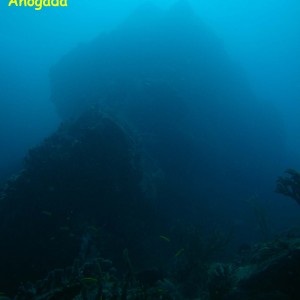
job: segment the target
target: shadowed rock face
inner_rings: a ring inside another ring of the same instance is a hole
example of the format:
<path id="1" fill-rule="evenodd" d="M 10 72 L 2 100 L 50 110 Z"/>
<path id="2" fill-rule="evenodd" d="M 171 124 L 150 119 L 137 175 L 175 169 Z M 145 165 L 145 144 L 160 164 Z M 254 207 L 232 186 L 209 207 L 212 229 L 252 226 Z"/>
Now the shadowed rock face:
<path id="1" fill-rule="evenodd" d="M 229 58 L 220 40 L 202 23 L 185 2 L 180 2 L 167 12 L 163 12 L 153 7 L 138 10 L 112 32 L 102 34 L 92 42 L 81 46 L 64 56 L 51 72 L 52 98 L 61 117 L 66 118 L 79 114 L 89 107 L 95 105 L 126 121 L 140 135 L 143 144 L 169 176 L 172 185 L 188 187 L 181 197 L 188 192 L 188 198 L 199 198 L 199 188 L 202 198 L 224 198 L 225 191 L 238 193 L 244 191 L 253 192 L 252 183 L 259 189 L 273 179 L 273 169 L 278 170 L 273 161 L 280 162 L 283 151 L 283 133 L 280 119 L 272 106 L 255 97 L 248 86 L 243 73 Z"/>
<path id="2" fill-rule="evenodd" d="M 21 282 L 34 281 L 44 276 L 53 269 L 72 265 L 76 257 L 85 262 L 101 253 L 119 263 L 122 259 L 122 252 L 126 247 L 137 263 L 143 261 L 143 256 L 146 252 L 142 250 L 143 235 L 149 240 L 153 234 L 157 235 L 155 222 L 160 224 L 159 218 L 154 216 L 154 211 L 146 200 L 141 187 L 143 176 L 139 155 L 130 134 L 119 125 L 109 118 L 96 111 L 91 111 L 84 114 L 76 121 L 63 124 L 54 134 L 28 153 L 23 172 L 9 182 L 1 195 L 0 202 L 0 234 L 2 238 L 0 264 L 0 290 L 16 292 L 16 288 Z M 143 253 L 140 257 L 138 253 Z"/>

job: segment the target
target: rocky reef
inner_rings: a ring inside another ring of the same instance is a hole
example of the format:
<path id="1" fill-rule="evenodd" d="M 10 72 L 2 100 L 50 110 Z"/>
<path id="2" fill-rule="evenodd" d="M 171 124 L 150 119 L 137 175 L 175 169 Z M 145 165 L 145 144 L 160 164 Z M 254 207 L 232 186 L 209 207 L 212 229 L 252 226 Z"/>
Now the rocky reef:
<path id="1" fill-rule="evenodd" d="M 180 1 L 167 11 L 163 11 L 152 5 L 140 8 L 112 31 L 101 34 L 91 42 L 79 46 L 68 53 L 52 68 L 50 76 L 51 86 L 51 98 L 61 118 L 66 119 L 79 115 L 91 107 L 96 106 L 123 121 L 139 136 L 139 142 L 163 171 L 171 188 L 162 195 L 160 201 L 166 203 L 165 210 L 169 210 L 174 203 L 178 204 L 178 211 L 189 213 L 195 211 L 194 204 L 200 197 L 203 202 L 221 198 L 230 199 L 235 198 L 236 192 L 252 194 L 253 190 L 248 183 L 255 182 L 257 189 L 267 185 L 272 186 L 274 169 L 278 170 L 273 161 L 279 164 L 284 153 L 284 133 L 280 118 L 272 104 L 256 97 L 251 90 L 246 76 L 240 66 L 228 55 L 221 39 L 198 18 L 186 1 Z M 205 210 L 206 204 L 200 210 Z"/>
<path id="2" fill-rule="evenodd" d="M 97 109 L 92 109 L 73 121 L 64 122 L 57 131 L 39 146 L 31 150 L 26 158 L 23 171 L 6 183 L 1 192 L 1 235 L 4 241 L 1 245 L 1 289 L 6 291 L 17 300 L 101 299 L 114 300 L 134 299 L 138 300 L 149 299 L 181 300 L 186 299 L 223 300 L 278 299 L 297 300 L 300 293 L 298 288 L 300 256 L 300 239 L 297 231 L 292 231 L 261 244 L 242 246 L 237 254 L 231 257 L 231 262 L 220 262 L 218 254 L 230 243 L 231 235 L 215 231 L 208 235 L 196 227 L 173 222 L 171 228 L 165 213 L 158 211 L 154 201 L 156 193 L 149 193 L 157 184 L 156 178 L 142 165 L 147 165 L 147 157 L 138 146 L 134 134 L 123 125 Z M 1 293 L 0 300 L 10 298 Z"/>
<path id="3" fill-rule="evenodd" d="M 121 276 L 111 261 L 100 257 L 95 257 L 86 261 L 79 259 L 75 260 L 73 265 L 64 269 L 56 269 L 50 272 L 46 278 L 32 283 L 28 282 L 21 285 L 14 299 L 19 300 L 52 300 L 61 299 L 72 300 L 87 299 L 94 300 L 98 299 L 115 300 L 133 299 L 138 300 L 153 300 L 157 299 L 168 300 L 198 299 L 207 300 L 246 300 L 255 299 L 294 300 L 299 299 L 300 292 L 298 284 L 299 280 L 300 248 L 299 232 L 289 232 L 270 241 L 252 246 L 242 246 L 232 262 L 213 262 L 206 259 L 200 263 L 193 266 L 193 276 L 198 275 L 193 278 L 184 278 L 177 275 L 183 271 L 182 267 L 189 268 L 185 261 L 190 254 L 184 254 L 164 272 L 154 269 L 145 270 L 140 272 L 135 272 L 131 267 Z M 2 296 L 1 300 L 9 300 L 9 297 Z"/>
<path id="4" fill-rule="evenodd" d="M 150 241 L 160 222 L 160 218 L 155 212 L 144 192 L 147 187 L 147 179 L 144 178 L 140 154 L 129 132 L 107 116 L 103 116 L 99 111 L 93 110 L 84 114 L 74 122 L 63 123 L 57 131 L 39 146 L 31 150 L 26 157 L 23 171 L 7 182 L 2 191 L 0 211 L 0 231 L 3 242 L 1 246 L 1 269 L 0 280 L 1 288 L 6 289 L 27 278 L 36 278 L 55 266 L 70 265 L 77 256 L 96 256 L 98 250 L 108 258 L 120 257 L 124 248 L 128 248 L 136 258 L 136 262 L 143 260 L 142 255 L 152 251 L 144 249 L 144 235 Z M 93 247 L 97 243 L 97 252 Z"/>
<path id="5" fill-rule="evenodd" d="M 1 187 L 0 210 L 0 235 L 2 239 L 0 247 L 0 289 L 19 300 L 94 299 L 112 300 L 139 299 L 250 299 L 275 295 L 279 299 L 292 299 L 297 292 L 293 280 L 288 291 L 284 285 L 270 286 L 268 282 L 259 279 L 269 273 L 298 274 L 289 263 L 288 257 L 298 264 L 298 253 L 296 240 L 275 241 L 255 247 L 244 247 L 243 259 L 235 263 L 218 263 L 217 253 L 224 249 L 232 236 L 215 231 L 216 223 L 229 232 L 222 219 L 230 219 L 239 214 L 238 194 L 253 193 L 253 181 L 258 186 L 267 183 L 275 161 L 279 162 L 283 152 L 281 123 L 274 108 L 253 95 L 241 70 L 228 56 L 221 42 L 196 16 L 184 0 L 165 13 L 150 5 L 136 12 L 113 31 L 102 34 L 92 42 L 80 46 L 64 56 L 51 70 L 52 99 L 63 122 L 59 128 L 40 145 L 30 150 L 25 159 L 23 170 Z M 228 217 L 229 211 L 229 205 L 236 210 Z M 271 277 L 276 282 L 281 281 L 280 277 Z"/>

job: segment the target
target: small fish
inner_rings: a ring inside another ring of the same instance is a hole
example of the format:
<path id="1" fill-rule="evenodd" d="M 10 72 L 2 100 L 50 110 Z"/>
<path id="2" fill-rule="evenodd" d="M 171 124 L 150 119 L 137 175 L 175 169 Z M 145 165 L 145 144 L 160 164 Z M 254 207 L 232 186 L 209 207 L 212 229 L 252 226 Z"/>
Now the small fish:
<path id="1" fill-rule="evenodd" d="M 157 292 L 158 290 L 158 293 L 162 294 L 166 293 L 166 290 L 162 288 L 158 288 Z"/>
<path id="2" fill-rule="evenodd" d="M 81 279 L 81 281 L 83 284 L 87 284 L 91 285 L 92 284 L 96 284 L 98 283 L 98 279 L 93 277 L 85 277 Z"/>
<path id="3" fill-rule="evenodd" d="M 170 238 L 167 237 L 163 235 L 161 235 L 158 237 L 162 240 L 166 242 L 170 242 Z"/>
<path id="4" fill-rule="evenodd" d="M 184 248 L 182 248 L 180 249 L 176 252 L 174 256 L 177 257 L 178 257 L 184 252 Z"/>
<path id="5" fill-rule="evenodd" d="M 94 226 L 90 225 L 92 226 L 89 226 L 86 228 L 92 232 L 98 232 L 98 228 Z"/>
<path id="6" fill-rule="evenodd" d="M 41 211 L 41 213 L 47 216 L 51 217 L 52 215 L 53 214 L 49 211 L 43 210 L 45 211 Z"/>

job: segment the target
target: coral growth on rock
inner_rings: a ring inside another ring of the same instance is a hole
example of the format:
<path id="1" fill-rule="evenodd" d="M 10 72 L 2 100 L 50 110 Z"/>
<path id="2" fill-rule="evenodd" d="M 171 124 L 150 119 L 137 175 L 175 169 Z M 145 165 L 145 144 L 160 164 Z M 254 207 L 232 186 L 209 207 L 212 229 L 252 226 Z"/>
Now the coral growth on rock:
<path id="1" fill-rule="evenodd" d="M 138 264 L 145 259 L 138 253 L 151 253 L 143 245 L 145 237 L 150 241 L 154 235 L 158 235 L 157 227 L 161 219 L 150 206 L 149 199 L 145 197 L 141 183 L 146 185 L 141 166 L 141 157 L 131 134 L 115 121 L 96 110 L 92 110 L 82 115 L 79 119 L 65 123 L 39 146 L 30 150 L 26 158 L 23 171 L 7 183 L 2 193 L 0 211 L 1 215 L 0 224 L 1 243 L 0 272 L 0 288 L 9 289 L 22 280 L 39 277 L 56 266 L 69 265 L 80 253 L 95 256 L 98 249 L 105 256 L 119 261 L 124 248 L 128 248 Z M 93 245 L 97 244 L 97 251 Z"/>

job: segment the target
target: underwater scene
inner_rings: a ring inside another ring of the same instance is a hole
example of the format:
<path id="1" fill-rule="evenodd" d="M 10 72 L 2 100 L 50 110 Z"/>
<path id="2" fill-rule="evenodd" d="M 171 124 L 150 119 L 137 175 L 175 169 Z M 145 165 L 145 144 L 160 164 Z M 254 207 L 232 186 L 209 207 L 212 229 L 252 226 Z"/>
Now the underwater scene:
<path id="1" fill-rule="evenodd" d="M 226 0 L 166 0 L 154 1 L 133 0 L 1 1 L 0 10 L 0 300 L 285 300 L 300 300 L 300 2 L 296 0 Z"/>

